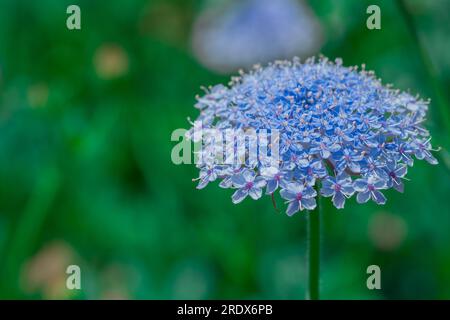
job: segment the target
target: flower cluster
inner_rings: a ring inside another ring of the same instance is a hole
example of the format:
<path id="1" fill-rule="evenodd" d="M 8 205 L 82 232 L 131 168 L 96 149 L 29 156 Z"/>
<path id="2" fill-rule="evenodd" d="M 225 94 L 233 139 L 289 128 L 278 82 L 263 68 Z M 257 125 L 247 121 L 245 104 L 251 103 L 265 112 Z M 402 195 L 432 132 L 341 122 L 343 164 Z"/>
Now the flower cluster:
<path id="1" fill-rule="evenodd" d="M 311 58 L 302 63 L 298 60 L 276 62 L 265 67 L 256 66 L 251 72 L 232 79 L 228 87 L 221 85 L 208 89 L 205 96 L 199 97 L 196 106 L 200 111 L 198 119 L 205 128 L 269 130 L 279 130 L 279 158 L 276 165 L 265 161 L 264 157 L 251 161 L 229 164 L 210 162 L 199 163 L 200 175 L 198 188 L 203 188 L 210 182 L 219 178 L 221 187 L 237 189 L 232 197 L 233 203 L 239 203 L 248 196 L 256 200 L 264 193 L 271 195 L 279 189 L 281 197 L 288 202 L 287 214 L 291 215 L 303 209 L 311 210 L 315 208 L 317 195 L 331 198 L 335 208 L 343 208 L 347 199 L 355 195 L 358 203 L 364 203 L 370 200 L 383 205 L 387 200 L 382 190 L 393 188 L 402 193 L 407 168 L 413 166 L 413 159 L 425 160 L 431 164 L 438 164 L 433 156 L 429 133 L 423 126 L 428 106 L 428 102 L 385 85 L 371 72 L 351 67 L 344 67 L 340 59 L 332 62 L 324 58 L 317 59 Z M 205 148 L 202 152 L 206 153 L 212 151 Z"/>

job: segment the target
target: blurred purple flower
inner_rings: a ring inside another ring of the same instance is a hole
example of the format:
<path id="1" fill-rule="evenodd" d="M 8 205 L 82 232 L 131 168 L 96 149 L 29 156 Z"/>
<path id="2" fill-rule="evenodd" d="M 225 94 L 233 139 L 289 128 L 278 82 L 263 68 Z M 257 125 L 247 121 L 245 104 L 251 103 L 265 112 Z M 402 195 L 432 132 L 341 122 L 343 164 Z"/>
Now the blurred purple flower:
<path id="1" fill-rule="evenodd" d="M 234 72 L 241 68 L 248 68 L 257 63 L 266 63 L 272 60 L 288 58 L 294 56 L 306 57 L 317 52 L 322 44 L 322 29 L 319 22 L 307 4 L 298 0 L 231 0 L 224 3 L 212 5 L 201 13 L 194 24 L 192 35 L 192 47 L 195 55 L 202 64 L 215 71 L 222 72 Z"/>

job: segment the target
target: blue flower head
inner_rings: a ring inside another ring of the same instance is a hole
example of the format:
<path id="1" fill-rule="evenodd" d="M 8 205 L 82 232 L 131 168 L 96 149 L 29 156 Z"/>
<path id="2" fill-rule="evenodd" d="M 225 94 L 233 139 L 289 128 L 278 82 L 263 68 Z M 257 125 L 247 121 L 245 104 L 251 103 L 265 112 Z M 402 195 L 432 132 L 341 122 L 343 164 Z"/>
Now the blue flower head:
<path id="1" fill-rule="evenodd" d="M 316 208 L 316 196 L 330 197 L 335 208 L 344 208 L 345 200 L 355 195 L 358 203 L 364 203 L 370 200 L 383 205 L 387 200 L 382 190 L 392 188 L 403 193 L 407 168 L 413 166 L 413 159 L 425 160 L 431 164 L 438 164 L 432 154 L 429 133 L 423 126 L 429 102 L 383 85 L 372 72 L 351 67 L 344 67 L 340 59 L 331 62 L 325 58 L 316 59 L 311 58 L 302 64 L 298 59 L 276 62 L 265 67 L 256 66 L 251 72 L 232 79 L 228 87 L 220 85 L 207 89 L 205 96 L 199 97 L 196 106 L 201 112 L 197 120 L 204 129 L 217 129 L 215 143 L 211 143 L 211 135 L 205 135 L 203 146 L 197 153 L 204 160 L 196 164 L 200 170 L 198 189 L 219 178 L 221 187 L 237 189 L 232 196 L 233 203 L 239 203 L 249 196 L 256 200 L 264 194 L 272 194 L 278 191 L 288 204 L 286 214 L 291 215 L 303 209 L 311 210 Z M 262 156 L 263 140 L 258 135 L 264 131 L 269 141 L 265 146 L 273 147 L 266 155 L 277 155 L 276 161 L 268 161 L 268 156 Z M 252 129 L 257 135 L 250 139 L 242 138 L 242 133 Z M 230 141 L 225 138 L 227 131 L 240 132 Z M 232 156 L 218 157 L 228 152 L 232 151 Z M 259 157 L 251 157 L 252 152 L 256 152 Z M 189 136 L 195 136 L 191 128 Z M 247 147 L 253 143 L 254 149 Z"/>

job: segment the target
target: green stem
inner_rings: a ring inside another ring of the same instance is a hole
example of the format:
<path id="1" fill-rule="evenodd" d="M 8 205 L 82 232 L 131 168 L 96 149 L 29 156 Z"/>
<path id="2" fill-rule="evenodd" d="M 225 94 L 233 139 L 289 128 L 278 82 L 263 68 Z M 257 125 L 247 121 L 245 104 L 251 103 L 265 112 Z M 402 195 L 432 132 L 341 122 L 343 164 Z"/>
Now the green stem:
<path id="1" fill-rule="evenodd" d="M 307 295 L 307 299 L 314 300 L 319 300 L 319 285 L 320 263 L 320 196 L 318 196 L 318 201 L 316 209 L 309 212 L 308 215 L 308 270 L 309 274 Z"/>

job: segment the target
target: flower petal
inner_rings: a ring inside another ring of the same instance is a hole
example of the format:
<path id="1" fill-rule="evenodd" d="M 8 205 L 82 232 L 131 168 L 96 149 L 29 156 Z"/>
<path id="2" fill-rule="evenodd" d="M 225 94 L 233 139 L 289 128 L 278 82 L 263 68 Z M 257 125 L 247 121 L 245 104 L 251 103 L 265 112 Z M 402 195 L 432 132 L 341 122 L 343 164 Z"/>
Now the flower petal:
<path id="1" fill-rule="evenodd" d="M 335 190 L 328 187 L 322 187 L 320 191 L 320 194 L 325 197 L 329 197 L 333 195 L 334 195 L 335 191 Z"/>
<path id="2" fill-rule="evenodd" d="M 403 182 L 399 179 L 397 180 L 399 181 L 397 181 L 393 179 L 393 188 L 399 192 L 402 193 L 404 192 L 404 186 Z"/>
<path id="3" fill-rule="evenodd" d="M 358 179 L 354 181 L 354 189 L 359 192 L 363 192 L 367 190 L 367 185 L 368 185 L 366 180 L 364 179 Z"/>
<path id="4" fill-rule="evenodd" d="M 300 210 L 300 205 L 299 201 L 295 200 L 291 202 L 290 202 L 287 209 L 286 214 L 289 216 L 291 216 Z"/>
<path id="5" fill-rule="evenodd" d="M 254 187 L 250 189 L 248 193 L 252 199 L 256 200 L 260 198 L 262 195 L 262 189 L 260 188 Z"/>
<path id="6" fill-rule="evenodd" d="M 316 205 L 316 201 L 315 198 L 305 198 L 307 199 L 302 199 L 301 203 L 301 207 L 303 207 L 308 210 L 312 210 L 315 209 Z"/>
<path id="7" fill-rule="evenodd" d="M 244 174 L 237 174 L 232 177 L 232 180 L 233 186 L 237 188 L 241 188 L 245 186 L 247 182 L 246 181 L 243 175 Z"/>
<path id="8" fill-rule="evenodd" d="M 207 176 L 202 179 L 201 179 L 196 188 L 198 189 L 202 189 L 205 188 L 210 181 L 209 182 L 209 177 Z"/>
<path id="9" fill-rule="evenodd" d="M 352 196 L 355 192 L 355 190 L 352 185 L 345 185 L 341 187 L 341 191 L 343 194 L 344 195 L 348 197 Z"/>
<path id="10" fill-rule="evenodd" d="M 300 183 L 294 182 L 295 183 L 290 183 L 287 188 L 287 189 L 296 194 L 301 193 L 302 193 L 305 187 L 304 186 L 304 185 Z"/>
<path id="11" fill-rule="evenodd" d="M 428 151 L 426 151 L 425 153 L 424 151 L 425 156 L 425 160 L 429 163 L 433 165 L 434 165 L 438 164 L 438 162 L 436 158 Z"/>
<path id="12" fill-rule="evenodd" d="M 323 159 L 328 159 L 331 155 L 330 151 L 326 149 L 321 149 L 320 154 Z"/>
<path id="13" fill-rule="evenodd" d="M 336 192 L 333 197 L 332 200 L 333 203 L 336 208 L 340 209 L 344 208 L 345 200 L 345 196 L 340 192 Z"/>
<path id="14" fill-rule="evenodd" d="M 385 189 L 387 186 L 387 181 L 382 179 L 380 179 L 376 180 L 373 184 L 374 185 L 376 189 Z"/>
<path id="15" fill-rule="evenodd" d="M 241 202 L 245 199 L 248 194 L 248 190 L 246 189 L 238 189 L 232 196 L 232 202 L 235 204 L 237 204 Z"/>
<path id="16" fill-rule="evenodd" d="M 407 172 L 407 167 L 406 165 L 402 165 L 400 166 L 394 171 L 396 176 L 401 178 L 405 176 Z"/>
<path id="17" fill-rule="evenodd" d="M 360 165 L 358 163 L 354 162 L 349 162 L 348 165 L 347 165 L 350 170 L 355 173 L 359 173 L 360 171 Z"/>
<path id="18" fill-rule="evenodd" d="M 272 166 L 270 167 L 263 167 L 261 170 L 261 175 L 268 178 L 273 178 L 278 172 L 279 171 L 278 168 Z"/>
<path id="19" fill-rule="evenodd" d="M 248 170 L 244 171 L 242 175 L 246 182 L 253 182 L 255 178 L 255 172 L 252 170 Z"/>
<path id="20" fill-rule="evenodd" d="M 317 193 L 315 189 L 309 186 L 308 186 L 304 188 L 302 192 L 302 197 L 305 198 L 311 198 L 317 196 Z"/>
<path id="21" fill-rule="evenodd" d="M 226 178 L 222 180 L 219 184 L 219 187 L 223 188 L 227 189 L 225 188 L 230 188 L 232 185 L 232 181 L 231 177 L 226 177 Z"/>
<path id="22" fill-rule="evenodd" d="M 259 176 L 258 177 L 257 176 L 253 182 L 255 187 L 261 188 L 265 186 L 266 185 L 266 181 L 263 177 Z"/>
<path id="23" fill-rule="evenodd" d="M 366 203 L 370 198 L 370 191 L 364 191 L 366 192 L 361 192 L 357 194 L 357 202 L 361 204 L 364 203 Z"/>
<path id="24" fill-rule="evenodd" d="M 331 180 L 331 178 L 328 178 L 322 181 L 322 188 L 327 188 L 331 189 L 334 185 L 334 181 Z"/>
<path id="25" fill-rule="evenodd" d="M 286 189 L 282 189 L 280 192 L 281 197 L 284 199 L 291 201 L 295 199 L 296 197 L 296 193 L 294 193 L 291 191 Z"/>
<path id="26" fill-rule="evenodd" d="M 276 180 L 270 180 L 267 182 L 266 193 L 267 194 L 271 194 L 275 192 L 278 187 L 278 181 Z"/>
<path id="27" fill-rule="evenodd" d="M 372 200 L 378 204 L 384 204 L 386 203 L 386 199 L 384 195 L 379 191 L 377 190 L 375 190 L 371 192 L 371 194 Z"/>

